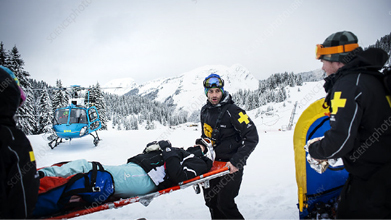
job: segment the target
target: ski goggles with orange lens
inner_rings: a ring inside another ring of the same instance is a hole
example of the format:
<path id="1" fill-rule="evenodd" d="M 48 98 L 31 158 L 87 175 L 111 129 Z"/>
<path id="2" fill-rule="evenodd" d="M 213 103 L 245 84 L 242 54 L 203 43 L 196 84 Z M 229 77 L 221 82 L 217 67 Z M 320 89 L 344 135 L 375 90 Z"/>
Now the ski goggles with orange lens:
<path id="1" fill-rule="evenodd" d="M 323 55 L 335 54 L 347 52 L 353 51 L 355 49 L 359 47 L 360 46 L 356 43 L 352 44 L 340 45 L 339 46 L 327 47 L 325 48 L 323 45 L 319 44 L 316 45 L 316 59 L 321 59 L 319 58 Z"/>
<path id="2" fill-rule="evenodd" d="M 207 88 L 222 88 L 224 86 L 224 82 L 221 78 L 215 77 L 211 77 L 205 80 L 204 81 L 204 87 Z"/>

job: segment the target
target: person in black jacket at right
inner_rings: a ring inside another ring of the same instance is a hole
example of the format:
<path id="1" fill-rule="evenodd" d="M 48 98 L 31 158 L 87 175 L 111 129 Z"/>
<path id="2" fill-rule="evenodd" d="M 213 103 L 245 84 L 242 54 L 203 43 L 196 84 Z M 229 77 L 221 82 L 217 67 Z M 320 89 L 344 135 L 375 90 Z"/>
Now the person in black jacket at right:
<path id="1" fill-rule="evenodd" d="M 216 74 L 212 74 L 204 79 L 204 90 L 207 97 L 207 103 L 201 110 L 202 138 L 210 138 L 216 155 L 215 161 L 226 161 L 230 171 L 230 176 L 217 178 L 210 181 L 210 188 L 204 190 L 204 197 L 206 204 L 209 208 L 212 219 L 244 219 L 242 215 L 238 209 L 234 199 L 239 193 L 243 172 L 247 159 L 255 148 L 259 140 L 256 126 L 243 109 L 235 105 L 230 94 L 223 89 L 224 81 Z"/>
<path id="2" fill-rule="evenodd" d="M 323 62 L 323 69 L 327 75 L 326 81 L 324 86 L 327 93 L 324 106 L 329 107 L 331 112 L 330 123 L 331 127 L 329 131 L 325 132 L 324 137 L 311 140 L 308 149 L 310 156 L 315 159 L 322 160 L 342 158 L 346 169 L 349 173 L 349 177 L 341 193 L 341 199 L 338 206 L 337 218 L 347 218 L 351 219 L 362 218 L 378 219 L 383 218 L 391 218 L 391 100 L 381 80 L 383 76 L 379 71 L 388 59 L 387 53 L 381 49 L 371 48 L 364 50 L 357 45 L 358 39 L 354 34 L 348 31 L 341 31 L 328 36 L 322 45 L 317 45 L 317 58 Z"/>

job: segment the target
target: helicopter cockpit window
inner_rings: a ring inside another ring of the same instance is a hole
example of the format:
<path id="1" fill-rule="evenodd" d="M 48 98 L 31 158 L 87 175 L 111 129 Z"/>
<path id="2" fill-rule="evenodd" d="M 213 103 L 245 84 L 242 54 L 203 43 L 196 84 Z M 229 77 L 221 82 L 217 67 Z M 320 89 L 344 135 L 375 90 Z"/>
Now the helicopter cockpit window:
<path id="1" fill-rule="evenodd" d="M 67 124 L 68 121 L 69 109 L 59 109 L 61 110 L 57 110 L 55 114 L 55 124 Z"/>
<path id="2" fill-rule="evenodd" d="M 87 124 L 88 122 L 87 123 L 87 118 L 86 111 L 83 109 L 71 109 L 71 111 L 70 124 L 75 123 L 83 123 Z"/>

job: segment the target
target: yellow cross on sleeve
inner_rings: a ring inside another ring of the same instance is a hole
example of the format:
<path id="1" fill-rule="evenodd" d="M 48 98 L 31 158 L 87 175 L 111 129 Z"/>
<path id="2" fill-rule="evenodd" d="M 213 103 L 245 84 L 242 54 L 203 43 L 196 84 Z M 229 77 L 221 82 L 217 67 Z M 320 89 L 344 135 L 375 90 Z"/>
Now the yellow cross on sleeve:
<path id="1" fill-rule="evenodd" d="M 240 112 L 239 114 L 240 118 L 238 119 L 239 123 L 245 122 L 247 125 L 250 121 L 249 122 L 248 118 L 247 114 L 243 114 L 243 112 Z"/>
<path id="2" fill-rule="evenodd" d="M 387 95 L 389 96 L 386 96 L 386 98 L 391 108 L 391 96 Z"/>
<path id="3" fill-rule="evenodd" d="M 30 160 L 32 162 L 36 161 L 35 160 L 34 152 L 32 151 L 29 152 Z"/>
<path id="4" fill-rule="evenodd" d="M 332 110 L 331 114 L 337 114 L 338 110 L 338 108 L 344 108 L 346 104 L 346 99 L 341 99 L 341 96 L 342 92 L 336 92 L 335 91 L 333 100 L 331 100 L 331 106 Z"/>

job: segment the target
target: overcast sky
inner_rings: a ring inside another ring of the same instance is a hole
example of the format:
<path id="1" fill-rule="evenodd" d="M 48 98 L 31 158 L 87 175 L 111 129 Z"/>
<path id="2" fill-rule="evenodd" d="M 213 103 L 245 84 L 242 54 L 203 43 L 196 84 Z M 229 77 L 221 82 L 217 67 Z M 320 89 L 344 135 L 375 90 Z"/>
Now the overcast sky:
<path id="1" fill-rule="evenodd" d="M 16 44 L 25 62 L 25 68 L 36 80 L 43 80 L 54 86 L 56 79 L 61 79 L 64 85 L 80 84 L 84 87 L 99 82 L 102 86 L 111 79 L 131 77 L 139 84 L 156 78 L 174 76 L 202 66 L 215 64 L 229 66 L 239 63 L 245 67 L 258 79 L 264 79 L 277 72 L 303 72 L 321 68 L 321 63 L 315 57 L 315 45 L 323 42 L 331 33 L 348 29 L 358 36 L 360 45 L 366 47 L 381 37 L 391 32 L 391 0 L 330 0 L 326 1 L 304 0 L 144 0 L 27 0 L 0 0 L 0 39 L 9 51 Z"/>

